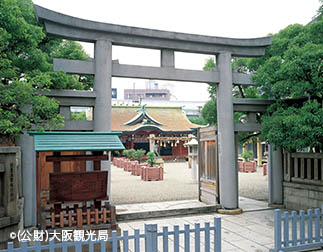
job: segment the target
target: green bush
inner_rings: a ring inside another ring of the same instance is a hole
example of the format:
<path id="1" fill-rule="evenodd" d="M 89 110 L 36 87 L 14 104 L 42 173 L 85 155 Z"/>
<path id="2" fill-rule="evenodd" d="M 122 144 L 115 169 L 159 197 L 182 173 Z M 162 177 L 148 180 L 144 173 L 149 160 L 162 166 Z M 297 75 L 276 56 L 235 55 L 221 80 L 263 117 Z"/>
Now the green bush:
<path id="1" fill-rule="evenodd" d="M 153 166 L 156 162 L 156 156 L 154 152 L 148 152 L 147 155 L 147 163 L 151 166 L 149 167 L 153 167 Z"/>
<path id="2" fill-rule="evenodd" d="M 135 155 L 135 159 L 138 160 L 139 164 L 140 162 L 141 164 L 142 158 L 145 154 L 146 151 L 142 149 L 138 149 L 137 151 L 136 149 Z"/>
<path id="3" fill-rule="evenodd" d="M 129 153 L 129 149 L 128 151 L 127 149 L 123 151 L 123 156 L 128 158 L 129 156 L 128 157 Z"/>
<path id="4" fill-rule="evenodd" d="M 243 158 L 245 162 L 248 162 L 253 155 L 253 151 L 249 150 L 245 151 L 242 155 L 242 159 Z"/>
<path id="5" fill-rule="evenodd" d="M 130 156 L 127 156 L 131 159 L 135 159 L 135 154 L 137 152 L 133 149 L 131 149 L 127 152 L 130 153 L 128 155 Z"/>

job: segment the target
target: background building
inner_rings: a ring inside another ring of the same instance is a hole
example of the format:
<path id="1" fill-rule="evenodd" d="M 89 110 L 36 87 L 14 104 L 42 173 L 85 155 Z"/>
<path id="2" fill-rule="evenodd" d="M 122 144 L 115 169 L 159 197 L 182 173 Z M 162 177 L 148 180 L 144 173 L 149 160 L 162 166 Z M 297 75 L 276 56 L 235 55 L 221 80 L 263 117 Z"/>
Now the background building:
<path id="1" fill-rule="evenodd" d="M 171 159 L 182 159 L 187 158 L 188 153 L 187 149 L 183 144 L 188 141 L 188 136 L 196 131 L 196 129 L 202 126 L 191 123 L 187 118 L 181 107 L 174 107 L 128 106 L 122 105 L 124 106 L 112 106 L 112 131 L 121 131 L 122 135 L 120 138 L 126 149 L 144 149 L 146 152 L 151 151 L 155 148 L 164 160 Z"/>
<path id="2" fill-rule="evenodd" d="M 144 89 L 136 89 L 134 83 L 134 88 L 132 89 L 124 89 L 124 99 L 135 101 L 146 100 L 160 100 L 169 101 L 171 95 L 169 90 L 167 89 L 159 89 L 159 84 L 155 81 L 148 81 L 146 84 L 146 88 Z"/>

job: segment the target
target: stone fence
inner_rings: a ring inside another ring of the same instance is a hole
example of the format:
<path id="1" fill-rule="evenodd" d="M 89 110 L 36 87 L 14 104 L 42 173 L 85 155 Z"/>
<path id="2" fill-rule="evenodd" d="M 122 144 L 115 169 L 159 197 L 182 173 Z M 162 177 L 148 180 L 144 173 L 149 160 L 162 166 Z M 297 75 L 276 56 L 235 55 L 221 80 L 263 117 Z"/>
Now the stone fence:
<path id="1" fill-rule="evenodd" d="M 323 200 L 323 153 L 284 153 L 283 163 L 284 171 L 284 203 L 287 208 L 294 209 L 304 209 L 311 208 L 320 207 Z"/>

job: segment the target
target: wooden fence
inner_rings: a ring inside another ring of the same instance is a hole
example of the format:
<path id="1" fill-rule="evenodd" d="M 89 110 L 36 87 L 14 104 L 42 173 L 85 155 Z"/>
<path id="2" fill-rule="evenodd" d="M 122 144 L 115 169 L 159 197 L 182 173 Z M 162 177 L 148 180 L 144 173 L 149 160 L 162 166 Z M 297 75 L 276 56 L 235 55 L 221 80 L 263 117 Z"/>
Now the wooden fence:
<path id="1" fill-rule="evenodd" d="M 269 251 L 274 252 L 309 250 L 323 247 L 323 204 L 320 210 L 319 208 L 314 210 L 314 214 L 310 208 L 306 214 L 302 209 L 298 215 L 295 210 L 291 212 L 290 216 L 288 212 L 284 212 L 282 216 L 279 209 L 275 210 L 274 223 L 275 228 L 274 231 L 275 247 Z"/>
<path id="2" fill-rule="evenodd" d="M 174 226 L 172 231 L 168 230 L 168 227 L 163 227 L 160 230 L 156 224 L 146 224 L 144 233 L 140 233 L 138 229 L 134 230 L 134 234 L 130 235 L 128 231 L 123 231 L 123 236 L 118 236 L 116 231 L 112 231 L 112 235 L 105 240 L 95 240 L 67 242 L 56 243 L 52 240 L 47 244 L 41 244 L 41 242 L 36 242 L 35 245 L 28 246 L 27 242 L 22 242 L 20 248 L 14 248 L 13 243 L 12 242 L 8 243 L 8 250 L 0 250 L 0 252 L 8 252 L 45 251 L 57 251 L 56 248 L 66 251 L 70 248 L 74 248 L 75 252 L 87 251 L 91 252 L 96 251 L 105 251 L 109 247 L 110 251 L 114 252 L 121 251 L 133 251 L 137 252 L 141 251 L 152 252 L 162 251 L 166 252 L 170 250 L 176 252 L 180 250 L 198 252 L 202 250 L 207 252 L 210 251 L 221 252 L 221 218 L 214 218 L 214 222 L 211 224 L 208 222 L 204 223 L 204 227 L 202 227 L 197 222 L 192 229 L 187 223 L 182 230 L 178 226 Z M 170 244 L 170 240 L 172 240 L 171 247 Z"/>

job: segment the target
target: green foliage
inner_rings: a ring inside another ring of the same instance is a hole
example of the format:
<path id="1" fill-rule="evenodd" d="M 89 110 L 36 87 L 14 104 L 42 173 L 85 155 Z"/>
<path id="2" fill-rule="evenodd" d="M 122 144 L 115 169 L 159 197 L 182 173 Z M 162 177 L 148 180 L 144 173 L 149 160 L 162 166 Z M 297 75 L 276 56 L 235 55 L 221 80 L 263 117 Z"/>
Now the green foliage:
<path id="1" fill-rule="evenodd" d="M 129 150 L 128 151 L 128 158 L 133 159 L 135 159 L 136 151 L 137 150 L 131 149 Z"/>
<path id="2" fill-rule="evenodd" d="M 292 25 L 284 29 L 274 36 L 273 43 L 264 57 L 264 61 L 258 68 L 254 78 L 266 97 L 277 99 L 277 102 L 271 106 L 268 114 L 262 118 L 264 128 L 262 134 L 263 139 L 273 144 L 277 147 L 282 147 L 290 151 L 308 147 L 313 147 L 318 150 L 322 149 L 323 137 L 323 107 L 322 109 L 323 87 L 322 62 L 323 56 L 323 19 L 305 26 L 297 25 Z M 289 98 L 298 99 L 294 103 L 281 101 Z M 308 98 L 301 100 L 304 97 Z"/>
<path id="3" fill-rule="evenodd" d="M 151 166 L 149 167 L 153 167 L 153 166 L 156 162 L 156 156 L 154 152 L 148 152 L 147 155 L 147 163 Z"/>
<path id="4" fill-rule="evenodd" d="M 42 26 L 38 25 L 33 9 L 33 5 L 31 0 L 0 0 L 0 7 L 0 99 L 0 134 L 8 134 L 15 137 L 20 135 L 24 129 L 31 129 L 32 126 L 39 130 L 58 128 L 62 126 L 63 119 L 59 114 L 58 104 L 56 100 L 42 96 L 40 91 L 54 88 L 75 89 L 88 89 L 93 84 L 93 77 L 72 75 L 69 75 L 62 72 L 54 73 L 52 63 L 54 57 L 62 58 L 63 57 L 77 59 L 86 59 L 87 55 L 78 43 L 68 41 L 64 41 L 46 36 Z"/>
<path id="5" fill-rule="evenodd" d="M 318 150 L 323 149 L 323 114 L 322 103 L 318 103 L 315 99 L 310 101 L 306 102 L 299 108 L 292 106 L 287 106 L 283 104 L 274 108 L 274 112 L 270 115 L 263 116 L 263 130 L 262 134 L 265 139 L 271 143 L 274 143 L 276 147 L 282 147 L 291 152 L 301 148 L 312 147 L 319 149 Z"/>
<path id="6" fill-rule="evenodd" d="M 194 116 L 187 116 L 187 118 L 188 118 L 190 122 L 200 125 L 207 125 L 207 124 L 202 116 L 198 117 Z"/>
<path id="7" fill-rule="evenodd" d="M 249 162 L 250 159 L 253 155 L 253 151 L 249 150 L 246 150 L 246 151 L 241 154 L 243 155 L 241 155 L 245 162 Z"/>
<path id="8" fill-rule="evenodd" d="M 123 156 L 129 158 L 129 149 L 128 151 L 127 149 L 123 151 Z"/>
<path id="9" fill-rule="evenodd" d="M 137 149 L 134 155 L 136 160 L 138 160 L 139 163 L 141 163 L 143 155 L 144 156 L 146 152 L 146 151 L 142 149 L 138 149 L 138 151 Z"/>
<path id="10" fill-rule="evenodd" d="M 211 125 L 215 125 L 217 122 L 217 111 L 216 100 L 217 99 L 213 98 L 204 105 L 201 111 L 201 113 L 202 117 L 207 124 Z"/>
<path id="11" fill-rule="evenodd" d="M 87 120 L 86 115 L 86 113 L 84 112 L 71 112 L 71 120 Z"/>
<path id="12" fill-rule="evenodd" d="M 13 81 L 8 84 L 4 84 L 0 83 L 0 134 L 9 135 L 16 138 L 20 133 L 21 135 L 23 129 L 31 129 L 32 125 L 35 125 L 35 130 L 48 130 L 62 126 L 63 119 L 59 114 L 59 106 L 55 99 L 50 99 L 44 96 L 39 95 L 36 89 L 32 87 L 31 83 L 26 81 Z"/>

